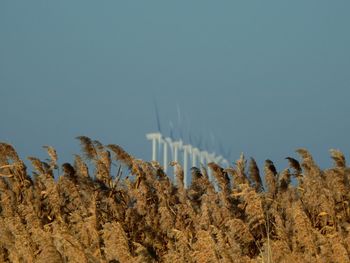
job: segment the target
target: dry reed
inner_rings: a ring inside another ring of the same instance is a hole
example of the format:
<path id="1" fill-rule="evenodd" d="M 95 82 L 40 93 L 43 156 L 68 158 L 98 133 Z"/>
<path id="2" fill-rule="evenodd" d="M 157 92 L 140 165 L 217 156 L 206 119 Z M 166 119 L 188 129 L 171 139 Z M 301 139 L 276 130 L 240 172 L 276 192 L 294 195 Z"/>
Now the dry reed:
<path id="1" fill-rule="evenodd" d="M 350 262 L 350 170 L 342 153 L 338 150 L 331 150 L 331 157 L 334 161 L 334 166 L 323 171 L 319 168 L 308 151 L 304 149 L 297 150 L 301 157 L 301 161 L 288 157 L 289 168 L 278 172 L 272 161 L 266 160 L 264 168 L 266 191 L 256 161 L 251 159 L 248 166 L 245 158 L 242 154 L 234 166 L 225 169 L 214 163 L 198 168 L 192 167 L 192 184 L 186 189 L 183 182 L 183 168 L 177 163 L 171 163 L 175 168 L 175 182 L 171 181 L 157 162 L 148 163 L 134 158 L 117 145 L 104 146 L 101 142 L 80 135 L 83 155 L 94 169 L 92 174 L 80 155 L 75 156 L 74 165 L 65 162 L 58 170 L 58 158 L 54 147 L 44 146 L 50 158 L 47 162 L 34 157 L 28 157 L 35 171 L 29 175 L 23 162 L 11 145 L 0 142 L 0 262 L 295 262 Z M 219 190 L 208 180 L 207 168 L 213 172 Z M 129 168 L 130 174 L 123 176 L 117 162 Z M 118 167 L 117 176 L 113 176 L 113 167 Z M 61 171 L 60 177 L 55 176 L 54 170 Z"/>

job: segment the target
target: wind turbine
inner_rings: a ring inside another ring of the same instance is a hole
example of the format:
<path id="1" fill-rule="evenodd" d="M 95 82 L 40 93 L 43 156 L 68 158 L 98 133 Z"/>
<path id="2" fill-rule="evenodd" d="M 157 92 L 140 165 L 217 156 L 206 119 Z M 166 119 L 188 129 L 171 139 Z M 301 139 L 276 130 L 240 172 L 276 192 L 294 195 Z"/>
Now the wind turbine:
<path id="1" fill-rule="evenodd" d="M 170 146 L 171 157 L 171 161 L 179 162 L 178 161 L 178 151 L 179 149 L 182 145 L 182 141 L 175 141 L 174 134 L 173 129 L 174 131 L 174 127 L 172 122 L 170 120 L 169 124 L 170 128 L 170 137 L 165 138 L 166 143 Z M 167 156 L 164 155 L 164 161 L 165 159 L 168 163 L 168 159 Z M 175 174 L 175 169 L 176 169 L 174 165 L 174 176 Z"/>
<path id="2" fill-rule="evenodd" d="M 191 152 L 192 150 L 192 146 L 188 144 L 187 145 L 183 145 L 182 150 L 183 148 L 183 163 L 184 179 L 184 184 L 185 188 L 187 188 L 188 166 L 188 156 Z"/>
<path id="3" fill-rule="evenodd" d="M 152 161 L 157 161 L 157 142 L 158 144 L 158 152 L 160 152 L 160 149 L 162 141 L 163 141 L 162 138 L 161 130 L 159 113 L 156 101 L 154 101 L 154 103 L 156 118 L 157 128 L 158 132 L 146 134 L 146 137 L 147 139 L 152 141 Z"/>
<path id="4" fill-rule="evenodd" d="M 179 150 L 183 150 L 182 149 L 183 144 L 181 140 L 177 141 L 170 140 L 172 139 L 170 138 L 166 138 L 165 140 L 167 141 L 170 146 L 171 151 L 172 155 L 172 161 L 178 163 L 179 159 Z M 176 168 L 174 165 L 174 171 L 173 176 L 174 174 L 174 179 L 176 182 L 176 174 L 175 172 Z"/>
<path id="5" fill-rule="evenodd" d="M 163 168 L 165 173 L 167 173 L 168 163 L 168 142 L 170 141 L 171 144 L 171 139 L 167 137 L 163 141 L 162 139 L 163 145 Z"/>
<path id="6" fill-rule="evenodd" d="M 161 133 L 157 132 L 158 133 L 150 133 L 146 134 L 146 137 L 147 139 L 152 141 L 152 161 L 157 161 L 157 141 L 159 146 L 161 143 L 162 137 Z"/>
<path id="7" fill-rule="evenodd" d="M 170 147 L 171 157 L 171 161 L 176 161 L 178 160 L 174 160 L 174 154 L 175 156 L 174 149 L 174 126 L 171 120 L 169 123 L 170 133 L 170 137 L 165 138 L 165 140 L 168 144 Z"/>
<path id="8" fill-rule="evenodd" d="M 191 149 L 192 155 L 192 167 L 197 167 L 197 156 L 198 158 L 200 156 L 200 152 L 198 148 L 194 147 Z"/>
<path id="9" fill-rule="evenodd" d="M 184 187 L 187 188 L 188 174 L 189 167 L 188 166 L 188 161 L 189 155 L 191 152 L 192 145 L 188 144 L 184 144 L 183 140 L 184 134 L 183 129 L 184 125 L 184 121 L 187 121 L 182 118 L 181 110 L 179 104 L 177 104 L 177 108 L 178 126 L 178 131 L 180 140 L 176 141 L 173 143 L 174 151 L 174 161 L 178 161 L 179 156 L 178 155 L 178 151 L 181 150 L 183 154 L 182 153 L 183 161 L 184 181 Z"/>
<path id="10" fill-rule="evenodd" d="M 178 151 L 182 149 L 183 145 L 183 144 L 182 140 L 178 140 L 180 141 L 174 141 L 173 144 L 174 162 L 175 160 L 177 163 L 178 159 Z"/>
<path id="11" fill-rule="evenodd" d="M 169 123 L 170 129 L 170 139 L 169 137 L 165 139 L 170 146 L 171 155 L 172 159 L 172 161 L 178 162 L 178 151 L 181 149 L 182 145 L 182 140 L 177 140 L 175 139 L 173 129 L 174 131 L 174 127 L 172 122 Z M 180 137 L 181 139 L 181 136 Z"/>
<path id="12" fill-rule="evenodd" d="M 178 162 L 179 156 L 179 150 L 181 150 L 183 145 L 182 140 L 175 141 L 172 131 L 172 128 L 171 130 L 170 135 L 170 139 L 169 137 L 165 138 L 165 141 L 169 144 L 170 148 L 172 161 Z M 174 165 L 174 171 L 173 173 L 174 177 L 174 181 L 176 181 L 176 174 L 175 172 L 176 168 Z M 164 158 L 167 160 L 167 157 Z"/>
<path id="13" fill-rule="evenodd" d="M 215 162 L 215 153 L 207 153 L 206 160 L 207 158 L 207 164 L 211 162 Z M 213 177 L 211 169 L 209 169 L 208 172 L 209 180 L 212 181 Z"/>

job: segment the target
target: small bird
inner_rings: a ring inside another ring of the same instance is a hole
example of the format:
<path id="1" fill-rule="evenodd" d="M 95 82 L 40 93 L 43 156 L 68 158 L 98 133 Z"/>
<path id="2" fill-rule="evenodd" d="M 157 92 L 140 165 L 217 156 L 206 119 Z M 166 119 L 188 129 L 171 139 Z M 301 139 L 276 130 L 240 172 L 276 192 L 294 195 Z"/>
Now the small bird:
<path id="1" fill-rule="evenodd" d="M 301 174 L 302 170 L 302 169 L 298 161 L 295 159 L 291 157 L 286 157 L 285 160 L 286 158 L 289 162 L 289 166 L 295 170 L 297 174 Z"/>
<path id="2" fill-rule="evenodd" d="M 200 169 L 197 168 L 197 167 L 193 167 L 189 170 L 191 170 L 191 175 L 193 180 L 199 179 L 199 178 L 203 177 L 202 173 L 201 173 Z"/>
<path id="3" fill-rule="evenodd" d="M 277 171 L 272 161 L 268 159 L 266 160 L 265 161 L 264 171 L 265 173 L 265 179 L 267 187 L 268 192 L 273 195 L 274 197 L 277 192 L 277 184 L 278 180 Z"/>
<path id="4" fill-rule="evenodd" d="M 75 170 L 72 165 L 68 163 L 64 163 L 63 165 L 62 163 L 62 168 L 64 175 L 69 177 L 73 177 L 75 173 Z"/>
<path id="5" fill-rule="evenodd" d="M 271 160 L 267 159 L 266 161 L 265 159 L 265 165 L 275 176 L 277 175 L 277 171 L 275 166 L 273 162 Z"/>

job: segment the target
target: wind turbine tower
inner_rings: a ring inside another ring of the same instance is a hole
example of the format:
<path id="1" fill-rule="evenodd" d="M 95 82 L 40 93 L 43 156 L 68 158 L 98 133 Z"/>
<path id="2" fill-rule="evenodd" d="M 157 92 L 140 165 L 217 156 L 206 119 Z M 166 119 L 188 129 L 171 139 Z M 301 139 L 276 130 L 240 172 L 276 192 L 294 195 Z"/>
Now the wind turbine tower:
<path id="1" fill-rule="evenodd" d="M 167 173 L 168 163 L 168 145 L 169 143 L 171 149 L 172 147 L 172 142 L 171 138 L 168 137 L 161 141 L 163 141 L 163 162 L 164 172 Z"/>
<path id="2" fill-rule="evenodd" d="M 185 145 L 182 147 L 183 151 L 183 163 L 184 179 L 184 184 L 185 188 L 187 188 L 188 176 L 188 168 L 189 170 L 188 163 L 188 157 L 192 150 L 192 146 L 190 145 Z"/>
<path id="3" fill-rule="evenodd" d="M 192 147 L 192 167 L 196 167 L 198 166 L 197 164 L 197 160 L 198 162 L 197 157 L 201 156 L 200 155 L 200 152 L 198 148 L 194 147 L 193 149 Z"/>
<path id="4" fill-rule="evenodd" d="M 160 132 L 156 132 L 158 133 L 152 133 L 146 134 L 146 137 L 147 139 L 152 141 L 152 161 L 157 161 L 157 143 L 158 141 L 158 146 L 162 145 L 161 144 L 162 138 L 162 136 Z"/>

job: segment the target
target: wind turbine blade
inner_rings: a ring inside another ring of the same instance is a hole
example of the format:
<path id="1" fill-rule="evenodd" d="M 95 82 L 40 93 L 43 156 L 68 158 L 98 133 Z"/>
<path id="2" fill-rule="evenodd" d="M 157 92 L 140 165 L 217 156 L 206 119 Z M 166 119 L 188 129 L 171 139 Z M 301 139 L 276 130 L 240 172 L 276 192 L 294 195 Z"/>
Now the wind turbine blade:
<path id="1" fill-rule="evenodd" d="M 156 99 L 154 99 L 154 105 L 156 117 L 157 129 L 160 134 L 161 132 L 161 128 L 160 119 L 158 107 Z M 162 141 L 161 138 L 159 138 L 158 143 L 158 152 L 160 156 L 161 149 L 161 145 Z"/>
<path id="2" fill-rule="evenodd" d="M 154 100 L 154 104 L 156 117 L 157 126 L 158 132 L 161 132 L 160 118 L 159 113 L 158 106 L 156 100 Z"/>

